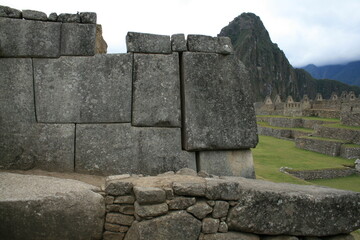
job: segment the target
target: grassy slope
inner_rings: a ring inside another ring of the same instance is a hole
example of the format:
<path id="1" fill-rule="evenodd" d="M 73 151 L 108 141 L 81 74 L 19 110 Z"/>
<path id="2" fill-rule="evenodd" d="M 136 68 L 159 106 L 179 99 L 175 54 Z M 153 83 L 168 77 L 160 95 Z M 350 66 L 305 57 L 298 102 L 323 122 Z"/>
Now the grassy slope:
<path id="1" fill-rule="evenodd" d="M 317 153 L 296 148 L 294 142 L 266 136 L 259 136 L 260 141 L 257 147 L 253 149 L 254 161 L 257 178 L 269 180 L 275 182 L 285 182 L 301 184 L 311 184 L 311 183 L 280 172 L 280 167 L 288 167 L 300 170 L 311 169 L 334 168 L 342 167 L 344 165 L 351 165 L 354 161 L 338 157 L 333 157 Z M 360 191 L 360 176 L 342 178 L 340 182 L 338 179 L 326 180 L 322 180 L 321 184 L 332 187 Z M 315 182 L 313 183 L 317 184 L 319 183 Z"/>

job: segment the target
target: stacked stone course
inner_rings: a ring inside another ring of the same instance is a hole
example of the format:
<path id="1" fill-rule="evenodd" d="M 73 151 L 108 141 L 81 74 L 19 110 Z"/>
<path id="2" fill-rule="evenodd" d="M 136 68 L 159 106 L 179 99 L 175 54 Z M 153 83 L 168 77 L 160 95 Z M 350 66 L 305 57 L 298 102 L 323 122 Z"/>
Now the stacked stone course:
<path id="1" fill-rule="evenodd" d="M 230 40 L 225 37 L 215 37 L 196 35 L 175 34 L 170 36 L 129 32 L 126 37 L 128 54 L 95 54 L 96 13 L 62 14 L 51 13 L 45 20 L 44 13 L 30 10 L 20 12 L 0 6 L 0 46 L 1 94 L 0 109 L 2 113 L 0 140 L 0 169 L 28 169 L 37 168 L 54 171 L 72 171 L 104 175 L 129 173 L 153 175 L 168 171 L 175 171 L 186 167 L 199 171 L 204 170 L 212 174 L 255 177 L 251 149 L 258 142 L 254 109 L 246 93 L 246 72 L 243 66 L 234 56 Z"/>

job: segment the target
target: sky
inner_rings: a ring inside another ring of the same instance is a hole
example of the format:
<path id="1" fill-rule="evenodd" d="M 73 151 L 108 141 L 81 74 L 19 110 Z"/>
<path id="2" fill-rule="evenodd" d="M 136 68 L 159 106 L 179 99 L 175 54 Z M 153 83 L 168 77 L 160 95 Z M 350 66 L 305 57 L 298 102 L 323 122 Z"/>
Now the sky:
<path id="1" fill-rule="evenodd" d="M 63 0 L 59 1 L 43 0 L 0 0 L 0 5 L 7 6 L 21 10 L 29 9 L 41 11 L 50 14 L 51 12 L 62 13 L 97 12 L 97 22 L 102 25 L 104 38 L 108 45 L 108 53 L 119 53 L 126 52 L 125 36 L 129 31 L 168 35 L 177 33 L 192 34 L 199 34 L 215 36 L 236 17 L 244 12 L 252 12 L 260 17 L 269 33 L 273 42 L 278 44 L 294 67 L 301 67 L 311 63 L 320 66 L 332 64 L 344 64 L 351 61 L 360 60 L 360 0 L 125 0 L 104 0 L 100 1 L 86 0 Z"/>

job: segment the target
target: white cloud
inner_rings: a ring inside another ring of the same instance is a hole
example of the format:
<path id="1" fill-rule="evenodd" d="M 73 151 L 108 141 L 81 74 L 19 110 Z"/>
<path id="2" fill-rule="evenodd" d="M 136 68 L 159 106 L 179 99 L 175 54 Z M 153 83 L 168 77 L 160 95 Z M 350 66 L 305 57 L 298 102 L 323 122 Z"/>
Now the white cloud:
<path id="1" fill-rule="evenodd" d="M 260 16 L 272 39 L 285 53 L 294 66 L 300 66 L 312 63 L 319 65 L 334 63 L 340 63 L 360 59 L 360 15 L 356 12 L 360 7 L 360 0 L 345 0 L 341 1 L 335 0 L 258 0 L 166 0 L 106 0 L 102 1 L 82 0 L 64 0 L 60 1 L 38 0 L 1 0 L 0 5 L 8 6 L 19 9 L 30 9 L 42 11 L 48 14 L 52 12 L 62 13 L 66 12 L 75 13 L 79 11 L 93 11 L 98 13 L 98 23 L 102 24 L 104 37 L 109 46 L 109 52 L 126 52 L 125 36 L 128 31 L 135 31 L 169 35 L 175 33 L 215 35 L 232 20 L 243 12 L 252 12 Z"/>

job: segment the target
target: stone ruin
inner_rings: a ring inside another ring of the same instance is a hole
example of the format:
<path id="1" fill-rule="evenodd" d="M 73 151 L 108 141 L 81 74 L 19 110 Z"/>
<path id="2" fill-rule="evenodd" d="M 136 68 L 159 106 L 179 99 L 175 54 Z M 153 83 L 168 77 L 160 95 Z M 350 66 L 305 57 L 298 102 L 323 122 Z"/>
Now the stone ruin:
<path id="1" fill-rule="evenodd" d="M 267 96 L 263 102 L 255 103 L 256 115 L 279 115 L 295 117 L 306 116 L 312 116 L 326 118 L 340 118 L 343 124 L 350 126 L 360 126 L 360 98 L 357 98 L 354 92 L 349 92 L 343 91 L 340 97 L 334 92 L 331 95 L 330 99 L 324 99 L 320 93 L 317 94 L 314 100 L 312 100 L 305 94 L 300 102 L 295 102 L 291 96 L 288 96 L 285 102 L 281 101 L 281 97 L 277 94 L 272 101 L 270 96 Z"/>
<path id="2" fill-rule="evenodd" d="M 42 176 L 31 176 L 0 172 L 0 239 L 7 239 L 237 239 L 266 239 L 275 236 L 294 239 L 298 237 L 351 238 L 348 234 L 360 227 L 360 193 L 319 187 L 272 183 L 255 179 L 251 150 L 258 142 L 254 107 L 247 95 L 248 78 L 243 64 L 234 58 L 230 39 L 196 35 L 177 34 L 169 36 L 129 32 L 126 38 L 128 53 L 95 55 L 96 37 L 96 13 L 52 14 L 48 17 L 37 11 L 20 11 L 0 6 L 0 113 L 0 169 L 37 169 L 109 175 L 122 174 L 108 177 L 104 189 L 75 181 Z"/>

